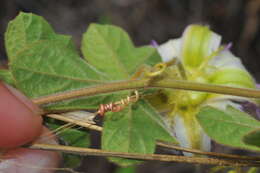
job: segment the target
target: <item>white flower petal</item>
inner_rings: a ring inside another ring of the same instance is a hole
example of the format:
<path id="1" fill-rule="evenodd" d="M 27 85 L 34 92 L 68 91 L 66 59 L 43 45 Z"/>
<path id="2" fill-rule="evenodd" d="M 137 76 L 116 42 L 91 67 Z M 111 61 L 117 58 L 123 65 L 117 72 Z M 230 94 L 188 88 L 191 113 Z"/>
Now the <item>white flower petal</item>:
<path id="1" fill-rule="evenodd" d="M 211 140 L 209 136 L 205 133 L 203 129 L 201 129 L 201 142 L 200 146 L 201 144 L 201 149 L 204 151 L 210 151 L 211 149 Z"/>
<path id="2" fill-rule="evenodd" d="M 221 36 L 213 32 L 211 32 L 211 40 L 210 38 L 208 45 L 209 43 L 208 48 L 208 55 L 212 54 L 213 52 L 217 51 L 221 43 Z"/>
<path id="3" fill-rule="evenodd" d="M 181 40 L 180 38 L 178 39 L 172 39 L 161 45 L 157 48 L 158 51 L 161 56 L 163 61 L 166 62 L 172 60 L 174 58 L 179 58 L 181 45 Z"/>
<path id="4" fill-rule="evenodd" d="M 222 51 L 219 55 L 212 59 L 209 63 L 209 65 L 211 65 L 217 68 L 238 68 L 246 71 L 246 70 L 242 63 L 240 59 L 232 54 L 229 50 L 224 50 L 226 51 Z"/>
<path id="5" fill-rule="evenodd" d="M 191 148 L 191 144 L 189 139 L 190 139 L 187 134 L 187 130 L 184 124 L 184 122 L 182 116 L 178 115 L 175 115 L 174 118 L 174 125 L 173 129 L 176 137 L 178 139 L 178 143 L 179 142 L 181 147 L 190 148 Z M 191 155 L 193 154 L 189 153 L 184 152 L 185 155 L 188 156 L 193 156 Z"/>
<path id="6" fill-rule="evenodd" d="M 199 125 L 198 123 L 193 124 L 196 129 L 192 129 L 197 132 L 193 133 L 189 133 L 188 130 L 189 128 L 184 125 L 188 125 L 185 123 L 182 115 L 174 115 L 174 124 L 173 129 L 176 137 L 181 147 L 190 148 L 194 148 L 191 146 L 197 146 L 199 147 L 195 149 L 199 149 L 205 151 L 210 151 L 211 147 L 211 140 Z M 192 156 L 194 154 L 190 153 L 184 152 L 184 155 L 188 156 Z M 193 122 L 197 120 L 195 119 L 191 119 L 189 120 Z M 194 137 L 193 135 L 196 135 L 195 138 Z M 192 141 L 192 139 L 194 139 L 196 140 Z M 196 142 L 200 142 L 199 144 Z M 199 137 L 199 140 L 196 139 L 198 139 Z"/>
<path id="7" fill-rule="evenodd" d="M 242 110 L 242 108 L 240 104 L 232 102 L 232 101 L 225 98 L 213 98 L 215 99 L 207 100 L 208 101 L 201 106 L 211 106 L 221 110 L 225 111 L 227 106 L 229 105 L 237 109 Z"/>
<path id="8" fill-rule="evenodd" d="M 211 75 L 210 79 L 212 84 L 223 85 L 235 87 L 245 87 L 254 88 L 255 84 L 255 80 L 254 79 L 249 73 L 243 65 L 240 59 L 233 55 L 229 50 L 224 50 L 226 51 L 223 51 L 217 56 L 209 62 L 209 65 L 214 66 L 213 71 L 210 71 Z M 252 101 L 252 99 L 248 98 L 235 96 L 227 95 L 214 94 L 210 94 L 207 102 L 215 102 L 219 100 L 220 100 L 224 101 L 225 99 L 243 101 Z"/>

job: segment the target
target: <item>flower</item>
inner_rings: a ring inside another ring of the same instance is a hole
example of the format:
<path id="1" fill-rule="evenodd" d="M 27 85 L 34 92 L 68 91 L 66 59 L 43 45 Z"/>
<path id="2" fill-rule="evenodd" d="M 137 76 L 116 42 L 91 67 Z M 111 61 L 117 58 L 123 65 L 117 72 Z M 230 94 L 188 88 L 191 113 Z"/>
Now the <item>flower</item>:
<path id="1" fill-rule="evenodd" d="M 179 63 L 179 68 L 175 67 L 171 67 L 168 71 L 169 74 L 174 73 L 174 78 L 179 79 L 210 84 L 213 84 L 245 88 L 255 88 L 256 86 L 254 79 L 245 68 L 241 62 L 240 59 L 234 56 L 229 49 L 231 45 L 221 46 L 221 36 L 211 31 L 208 26 L 194 25 L 190 25 L 185 30 L 181 38 L 173 39 L 157 47 L 158 52 L 161 56 L 163 61 L 166 62 L 176 59 Z M 231 105 L 237 108 L 241 109 L 241 105 L 232 101 L 252 101 L 250 99 L 236 96 L 224 95 L 209 93 L 192 91 L 172 90 L 166 90 L 164 94 L 168 96 L 168 104 L 171 106 L 169 115 L 165 117 L 166 120 L 173 130 L 177 139 L 182 147 L 200 149 L 209 152 L 211 143 L 210 139 L 200 126 L 195 117 L 197 113 L 203 106 L 210 105 L 220 109 L 225 110 L 227 105 Z M 191 154 L 185 153 L 187 155 Z"/>

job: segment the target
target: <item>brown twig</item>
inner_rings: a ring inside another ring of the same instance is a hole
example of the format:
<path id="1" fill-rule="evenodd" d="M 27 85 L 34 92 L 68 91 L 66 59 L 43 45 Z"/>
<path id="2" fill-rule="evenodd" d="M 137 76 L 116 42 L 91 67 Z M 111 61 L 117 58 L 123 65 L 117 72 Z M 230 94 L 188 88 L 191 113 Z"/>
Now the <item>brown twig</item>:
<path id="1" fill-rule="evenodd" d="M 260 161 L 260 157 L 248 156 L 243 156 L 231 154 L 220 153 L 210 152 L 205 152 L 200 150 L 187 148 L 180 147 L 172 144 L 169 144 L 165 142 L 157 141 L 156 145 L 163 147 L 177 150 L 181 151 L 186 152 L 197 154 L 210 156 L 214 157 L 230 159 L 246 160 L 259 161 Z"/>
<path id="2" fill-rule="evenodd" d="M 230 154 L 220 153 L 210 152 L 206 152 L 199 150 L 187 148 L 185 148 L 168 143 L 160 141 L 155 142 L 158 146 L 168 148 L 177 150 L 181 151 L 186 152 L 197 154 L 210 156 L 219 158 L 232 159 L 243 160 L 260 161 L 260 157 L 247 156 L 243 156 Z M 85 123 L 87 122 L 81 122 L 73 120 L 72 121 L 67 118 L 62 116 L 63 115 L 50 114 L 46 116 L 56 119 L 70 123 L 74 123 L 75 124 L 83 127 L 101 132 L 104 129 L 101 127 L 96 125 Z"/>
<path id="3" fill-rule="evenodd" d="M 58 151 L 66 153 L 82 155 L 102 156 L 109 157 L 117 157 L 130 159 L 147 160 L 152 160 L 170 162 L 180 162 L 185 163 L 204 164 L 210 165 L 231 166 L 251 166 L 260 167 L 260 163 L 256 162 L 241 160 L 231 160 L 212 158 L 195 157 L 177 156 L 173 155 L 155 154 L 143 154 L 131 153 L 119 152 L 103 151 L 105 150 L 86 148 L 76 147 L 57 145 L 45 144 L 41 144 L 37 143 L 30 146 L 29 148 L 34 149 L 40 149 L 45 150 Z"/>

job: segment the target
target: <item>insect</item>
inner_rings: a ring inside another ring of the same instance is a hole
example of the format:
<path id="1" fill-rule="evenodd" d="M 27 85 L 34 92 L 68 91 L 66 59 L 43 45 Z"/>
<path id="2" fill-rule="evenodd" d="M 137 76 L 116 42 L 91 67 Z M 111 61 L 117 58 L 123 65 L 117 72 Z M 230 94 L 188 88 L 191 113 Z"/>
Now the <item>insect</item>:
<path id="1" fill-rule="evenodd" d="M 120 101 L 108 103 L 109 104 L 100 104 L 98 111 L 95 113 L 101 116 L 104 116 L 106 112 L 110 112 L 108 111 L 114 112 L 118 112 L 122 110 L 128 105 L 131 103 L 137 102 L 139 99 L 139 94 L 137 90 L 136 89 L 133 96 L 128 96 L 124 99 L 121 99 Z"/>
<path id="2" fill-rule="evenodd" d="M 61 114 L 63 115 L 55 114 L 51 114 L 47 115 L 48 117 L 53 118 L 59 120 L 68 122 L 69 123 L 63 125 L 56 129 L 51 132 L 57 134 L 64 132 L 63 131 L 67 129 L 72 128 L 78 125 L 80 126 L 79 128 L 85 127 L 87 128 L 94 129 L 100 131 L 101 127 L 94 125 L 98 123 L 96 119 L 97 115 L 104 117 L 107 112 L 119 112 L 125 108 L 127 106 L 132 103 L 134 103 L 138 101 L 140 96 L 139 95 L 138 90 L 134 91 L 134 95 L 128 96 L 118 101 L 105 104 L 100 104 L 99 109 L 95 112 L 93 113 L 85 111 L 74 111 Z M 49 139 L 51 134 L 49 133 L 48 133 L 43 136 L 41 141 L 44 140 Z"/>

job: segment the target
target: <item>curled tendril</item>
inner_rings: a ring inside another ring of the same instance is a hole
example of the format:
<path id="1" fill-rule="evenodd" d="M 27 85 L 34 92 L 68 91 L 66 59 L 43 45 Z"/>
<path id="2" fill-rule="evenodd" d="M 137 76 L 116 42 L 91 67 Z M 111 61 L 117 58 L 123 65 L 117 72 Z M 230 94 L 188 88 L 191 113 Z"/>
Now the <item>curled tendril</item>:
<path id="1" fill-rule="evenodd" d="M 159 63 L 157 64 L 156 64 L 151 72 L 148 72 L 147 71 L 146 76 L 151 77 L 153 77 L 161 75 L 165 70 L 167 66 L 167 64 L 165 63 Z"/>

